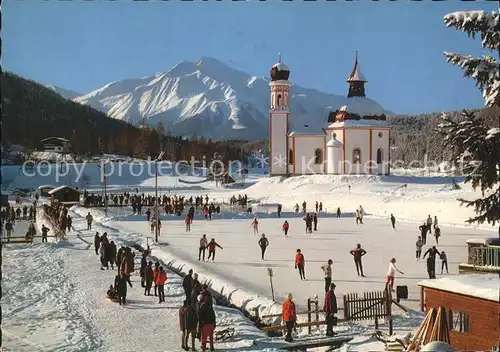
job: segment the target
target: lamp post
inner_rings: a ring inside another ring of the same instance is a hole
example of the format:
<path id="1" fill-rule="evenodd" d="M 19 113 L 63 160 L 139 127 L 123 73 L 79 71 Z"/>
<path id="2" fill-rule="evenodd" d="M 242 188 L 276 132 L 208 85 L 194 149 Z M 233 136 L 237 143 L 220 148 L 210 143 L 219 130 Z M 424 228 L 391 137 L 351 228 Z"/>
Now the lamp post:
<path id="1" fill-rule="evenodd" d="M 158 243 L 159 231 L 159 218 L 158 199 L 158 179 L 157 181 L 158 176 L 157 163 L 163 158 L 164 152 L 162 151 L 155 160 L 155 220 L 156 224 L 155 229 L 155 242 Z"/>
<path id="2" fill-rule="evenodd" d="M 101 170 L 102 172 L 104 184 L 104 197 L 105 213 L 106 218 L 107 216 L 107 204 L 108 206 L 107 197 L 107 190 L 106 183 L 107 185 L 106 179 L 105 164 L 102 165 L 104 166 L 97 165 Z"/>

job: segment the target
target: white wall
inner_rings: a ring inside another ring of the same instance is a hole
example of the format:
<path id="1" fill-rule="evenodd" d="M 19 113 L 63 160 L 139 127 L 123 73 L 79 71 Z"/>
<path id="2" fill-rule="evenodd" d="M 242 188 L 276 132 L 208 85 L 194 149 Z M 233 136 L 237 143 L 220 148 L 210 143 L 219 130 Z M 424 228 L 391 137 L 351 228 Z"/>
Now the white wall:
<path id="1" fill-rule="evenodd" d="M 372 159 L 375 163 L 373 165 L 372 173 L 376 175 L 379 174 L 388 174 L 389 170 L 388 161 L 389 163 L 390 144 L 390 140 L 389 138 L 390 134 L 388 129 L 372 129 Z M 376 164 L 377 158 L 377 151 L 379 148 L 382 149 L 382 164 Z M 379 133 L 381 133 L 383 137 L 379 137 Z"/>
<path id="2" fill-rule="evenodd" d="M 338 145 L 334 146 L 328 146 L 326 147 L 327 153 L 327 166 L 326 164 L 328 174 L 338 174 L 342 173 L 342 161 L 343 157 L 342 152 L 342 146 Z"/>
<path id="3" fill-rule="evenodd" d="M 294 137 L 295 151 L 294 149 L 295 159 L 294 161 L 295 165 L 295 174 L 321 174 L 325 172 L 325 168 L 324 168 L 326 156 L 325 143 L 325 135 L 320 135 L 316 136 L 310 135 L 296 135 Z M 322 152 L 322 160 L 321 164 L 315 164 L 314 159 L 316 149 L 320 149 Z"/>
<path id="4" fill-rule="evenodd" d="M 370 129 L 352 128 L 346 128 L 344 138 L 345 158 L 346 164 L 344 169 L 346 174 L 368 174 L 369 172 L 367 161 L 371 160 L 370 155 Z M 361 153 L 361 164 L 354 164 L 353 155 L 353 151 L 356 149 L 360 149 Z"/>
<path id="5" fill-rule="evenodd" d="M 287 151 L 286 144 L 288 131 L 287 130 L 287 113 L 283 112 L 271 112 L 270 121 L 271 136 L 270 143 L 270 162 L 271 166 L 270 175 L 287 175 L 287 164 L 286 166 Z M 280 165 L 276 162 L 277 158 L 282 158 L 284 161 L 283 165 Z"/>

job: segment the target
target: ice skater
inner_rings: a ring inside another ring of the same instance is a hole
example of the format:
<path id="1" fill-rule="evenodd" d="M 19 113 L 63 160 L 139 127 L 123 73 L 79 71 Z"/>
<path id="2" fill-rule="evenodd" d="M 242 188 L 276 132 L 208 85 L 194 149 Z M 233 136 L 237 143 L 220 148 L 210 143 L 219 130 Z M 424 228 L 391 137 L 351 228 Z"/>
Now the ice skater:
<path id="1" fill-rule="evenodd" d="M 362 257 L 368 253 L 361 247 L 361 244 L 357 244 L 356 248 L 350 251 L 350 254 L 353 256 L 358 276 L 365 277 L 364 273 L 363 272 Z"/>
<path id="2" fill-rule="evenodd" d="M 396 219 L 392 213 L 390 217 L 390 218 L 393 230 L 394 228 L 395 230 Z"/>
<path id="3" fill-rule="evenodd" d="M 285 235 L 286 236 L 287 236 L 289 228 L 289 224 L 288 221 L 285 221 L 282 226 L 282 229 Z"/>
<path id="4" fill-rule="evenodd" d="M 258 221 L 257 217 L 254 217 L 253 222 L 252 220 L 251 226 L 253 229 L 253 233 L 254 235 L 258 235 L 259 230 L 258 229 Z"/>
<path id="5" fill-rule="evenodd" d="M 439 238 L 441 235 L 441 231 L 439 227 L 437 225 L 435 228 L 435 232 L 434 236 L 435 236 L 436 245 L 440 244 L 439 243 Z"/>
<path id="6" fill-rule="evenodd" d="M 213 259 L 212 260 L 213 263 L 215 259 L 215 255 L 216 247 L 218 247 L 221 249 L 223 249 L 215 240 L 213 237 L 209 243 L 208 243 L 207 247 L 209 251 L 207 260 Z"/>
<path id="7" fill-rule="evenodd" d="M 305 259 L 303 254 L 302 254 L 300 249 L 297 249 L 295 259 L 295 269 L 298 269 L 301 280 L 306 280 L 305 273 Z"/>
<path id="8" fill-rule="evenodd" d="M 429 256 L 426 261 L 428 276 L 429 274 L 429 279 L 436 279 L 435 270 L 435 264 L 436 256 L 440 254 L 435 245 L 433 247 L 428 249 L 424 254 L 423 258 L 424 260 L 428 254 Z"/>
<path id="9" fill-rule="evenodd" d="M 205 261 L 205 254 L 208 243 L 208 241 L 206 237 L 206 234 L 203 234 L 202 238 L 200 239 L 199 250 L 199 259 L 198 259 L 200 262 L 202 255 L 203 257 L 203 261 Z"/>
<path id="10" fill-rule="evenodd" d="M 261 249 L 261 252 L 262 260 L 264 260 L 265 251 L 269 245 L 269 241 L 268 240 L 265 236 L 265 234 L 262 234 L 262 236 L 258 243 Z"/>
<path id="11" fill-rule="evenodd" d="M 447 274 L 449 273 L 448 268 L 447 257 L 444 251 L 442 251 L 439 256 L 442 262 L 441 269 L 441 274 L 443 274 L 443 269 L 446 268 L 446 272 Z"/>
<path id="12" fill-rule="evenodd" d="M 92 228 L 93 217 L 90 213 L 89 211 L 86 217 L 87 223 L 87 230 L 91 230 Z"/>
<path id="13" fill-rule="evenodd" d="M 394 280 L 396 272 L 396 271 L 403 275 L 405 274 L 401 271 L 395 266 L 396 260 L 395 258 L 391 258 L 389 265 L 389 268 L 387 274 L 387 279 L 385 285 L 388 290 L 394 291 Z"/>
<path id="14" fill-rule="evenodd" d="M 325 283 L 325 292 L 328 292 L 330 285 L 332 281 L 332 266 L 333 262 L 330 258 L 327 263 L 320 268 L 323 270 Z"/>
<path id="15" fill-rule="evenodd" d="M 421 257 L 422 252 L 422 248 L 424 244 L 420 236 L 419 236 L 415 244 L 416 246 L 416 260 L 419 261 Z"/>

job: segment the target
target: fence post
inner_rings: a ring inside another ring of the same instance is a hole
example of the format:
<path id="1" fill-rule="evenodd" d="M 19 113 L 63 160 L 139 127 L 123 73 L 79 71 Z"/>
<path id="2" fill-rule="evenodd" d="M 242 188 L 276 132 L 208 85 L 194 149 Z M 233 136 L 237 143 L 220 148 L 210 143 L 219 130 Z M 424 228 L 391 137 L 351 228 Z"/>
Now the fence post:
<path id="1" fill-rule="evenodd" d="M 311 299 L 309 298 L 307 298 L 307 307 L 308 323 L 310 324 L 312 320 L 311 309 Z M 308 333 L 311 334 L 311 327 L 312 326 L 308 325 Z"/>
<path id="2" fill-rule="evenodd" d="M 319 307 L 318 296 L 316 293 L 315 298 L 315 307 L 316 317 L 316 321 L 319 322 Z M 319 330 L 319 326 L 318 324 L 318 328 Z"/>

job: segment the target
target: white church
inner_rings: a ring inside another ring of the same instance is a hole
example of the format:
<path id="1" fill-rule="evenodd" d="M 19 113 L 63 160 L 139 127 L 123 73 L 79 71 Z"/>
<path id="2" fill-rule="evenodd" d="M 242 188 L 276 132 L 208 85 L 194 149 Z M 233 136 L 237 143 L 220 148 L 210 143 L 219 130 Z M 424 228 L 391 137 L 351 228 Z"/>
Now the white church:
<path id="1" fill-rule="evenodd" d="M 324 127 L 319 132 L 292 130 L 290 103 L 290 89 L 291 85 L 289 81 L 290 71 L 288 67 L 280 61 L 271 68 L 270 138 L 269 159 L 271 176 L 287 176 L 313 174 L 353 174 L 388 175 L 390 171 L 389 165 L 390 155 L 390 142 L 391 130 L 384 114 L 359 109 L 359 100 L 365 98 L 365 90 L 364 86 L 367 81 L 359 69 L 357 54 L 353 70 L 347 80 L 349 86 L 348 99 L 353 99 L 354 107 L 346 105 L 330 113 Z"/>

